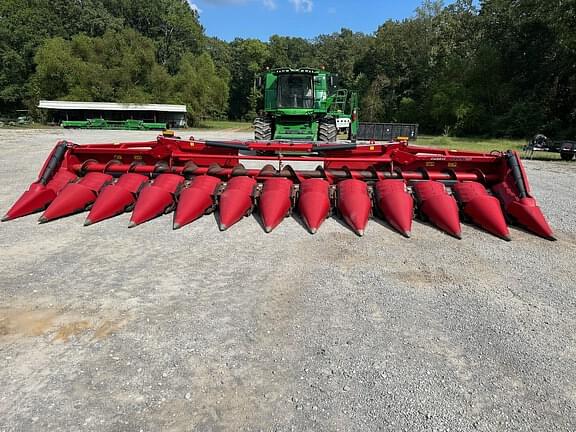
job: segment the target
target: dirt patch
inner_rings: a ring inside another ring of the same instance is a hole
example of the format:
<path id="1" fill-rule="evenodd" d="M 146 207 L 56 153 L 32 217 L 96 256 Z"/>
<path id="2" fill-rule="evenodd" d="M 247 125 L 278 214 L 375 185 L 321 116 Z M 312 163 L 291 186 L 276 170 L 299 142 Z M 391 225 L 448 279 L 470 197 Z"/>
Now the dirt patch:
<path id="1" fill-rule="evenodd" d="M 60 327 L 53 338 L 54 341 L 61 341 L 66 342 L 72 337 L 77 337 L 86 331 L 90 329 L 90 322 L 83 320 L 81 321 L 73 322 L 64 325 Z"/>
<path id="2" fill-rule="evenodd" d="M 104 314 L 96 312 L 79 313 L 54 309 L 37 309 L 33 310 L 2 308 L 0 312 L 0 343 L 4 340 L 9 340 L 47 336 L 54 342 L 67 342 L 72 338 L 80 338 L 84 336 L 89 336 L 90 340 L 97 341 L 103 340 L 118 331 L 127 324 L 128 320 L 124 318 L 109 317 Z"/>
<path id="3" fill-rule="evenodd" d="M 108 337 L 119 330 L 124 327 L 128 320 L 124 319 L 122 320 L 117 320 L 113 321 L 107 320 L 101 322 L 95 330 L 93 338 L 95 340 L 100 340 L 104 339 Z"/>
<path id="4" fill-rule="evenodd" d="M 20 310 L 0 309 L 0 336 L 10 336 L 31 337 L 40 336 L 53 329 L 54 321 L 58 315 L 57 311 L 53 310 L 42 310 L 26 311 Z"/>

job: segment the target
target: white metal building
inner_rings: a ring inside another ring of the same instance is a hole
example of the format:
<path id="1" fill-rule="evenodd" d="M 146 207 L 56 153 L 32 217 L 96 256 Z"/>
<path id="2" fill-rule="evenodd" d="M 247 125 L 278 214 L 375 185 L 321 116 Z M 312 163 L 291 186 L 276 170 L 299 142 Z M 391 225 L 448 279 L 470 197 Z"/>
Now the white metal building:
<path id="1" fill-rule="evenodd" d="M 144 104 L 101 102 L 50 101 L 42 99 L 37 107 L 45 111 L 47 120 L 50 122 L 59 123 L 64 120 L 84 120 L 92 118 L 100 118 L 108 120 L 122 120 L 133 119 L 154 122 L 165 122 L 171 128 L 186 127 L 186 105 L 162 104 Z"/>

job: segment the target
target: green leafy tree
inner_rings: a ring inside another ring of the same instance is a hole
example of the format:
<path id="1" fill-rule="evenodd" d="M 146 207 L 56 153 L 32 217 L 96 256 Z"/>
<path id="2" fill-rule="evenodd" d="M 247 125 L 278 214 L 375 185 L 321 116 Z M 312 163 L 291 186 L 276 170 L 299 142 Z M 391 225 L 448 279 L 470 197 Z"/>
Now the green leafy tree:
<path id="1" fill-rule="evenodd" d="M 269 60 L 268 65 L 273 68 L 288 67 L 298 68 L 301 67 L 319 67 L 319 62 L 315 50 L 315 46 L 309 41 L 302 38 L 273 35 L 268 42 L 269 50 Z"/>
<path id="2" fill-rule="evenodd" d="M 218 74 L 211 58 L 207 53 L 196 55 L 188 53 L 183 56 L 176 74 L 172 76 L 165 67 L 157 63 L 154 42 L 132 29 L 127 29 L 119 32 L 109 31 L 102 36 L 93 38 L 80 34 L 68 41 L 60 37 L 49 39 L 41 46 L 36 55 L 36 72 L 33 78 L 33 86 L 37 101 L 40 96 L 48 98 L 87 101 L 111 101 L 141 103 L 152 102 L 178 102 L 187 104 L 191 122 L 196 123 L 206 118 L 221 117 L 227 112 L 228 94 L 228 85 L 226 77 Z"/>
<path id="3" fill-rule="evenodd" d="M 174 88 L 176 100 L 187 105 L 189 120 L 193 125 L 198 125 L 203 119 L 220 117 L 227 111 L 228 95 L 228 86 L 226 80 L 216 74 L 216 70 L 211 57 L 205 53 L 196 57 L 191 54 L 185 55 L 181 62 L 179 71 L 174 80 Z"/>
<path id="4" fill-rule="evenodd" d="M 270 64 L 270 54 L 268 45 L 258 40 L 252 39 L 236 39 L 231 43 L 232 55 L 232 61 L 230 70 L 233 71 L 230 86 L 230 116 L 234 119 L 250 119 L 255 115 L 257 98 L 255 96 L 253 88 L 255 76 Z"/>
<path id="5" fill-rule="evenodd" d="M 37 97 L 76 100 L 100 101 L 143 102 L 150 100 L 146 90 L 150 88 L 151 71 L 155 65 L 155 51 L 153 42 L 131 29 L 119 32 L 111 31 L 107 32 L 101 37 L 93 38 L 80 34 L 67 41 L 61 38 L 48 39 L 38 51 L 35 58 L 37 67 L 34 80 Z"/>
<path id="6" fill-rule="evenodd" d="M 200 54 L 205 48 L 203 29 L 198 20 L 198 14 L 187 1 L 178 0 L 102 0 L 102 4 L 116 17 L 123 19 L 126 26 L 134 29 L 143 35 L 155 41 L 157 49 L 156 53 L 158 63 L 166 67 L 172 73 L 176 72 L 183 56 L 187 53 Z"/>
<path id="7" fill-rule="evenodd" d="M 366 54 L 370 45 L 370 37 L 362 33 L 355 33 L 348 29 L 343 28 L 340 32 L 329 35 L 321 35 L 316 38 L 314 42 L 315 53 L 316 57 L 315 66 L 323 66 L 327 70 L 339 74 L 341 86 L 349 89 L 358 87 L 359 71 L 355 70 L 355 63 Z"/>
<path id="8" fill-rule="evenodd" d="M 33 108 L 39 98 L 147 102 L 177 101 L 189 104 L 191 121 L 198 122 L 208 117 L 254 118 L 261 96 L 253 84 L 255 75 L 269 67 L 323 67 L 340 75 L 342 87 L 359 90 L 361 97 L 361 119 L 373 121 L 407 121 L 420 123 L 422 131 L 434 133 L 522 136 L 542 132 L 558 138 L 576 136 L 576 62 L 575 1 L 495 0 L 456 0 L 447 5 L 438 0 L 425 0 L 410 19 L 384 22 L 372 36 L 346 30 L 312 39 L 274 35 L 267 41 L 237 39 L 230 43 L 213 38 L 206 38 L 197 13 L 186 0 L 3 0 L 0 4 L 0 112 L 10 112 L 27 105 Z"/>
<path id="9" fill-rule="evenodd" d="M 85 0 L 81 2 L 72 2 L 64 0 L 3 0 L 0 4 L 0 112 L 8 112 L 18 108 L 22 108 L 24 101 L 28 98 L 31 87 L 30 77 L 34 72 L 34 57 L 39 46 L 47 39 L 53 37 L 69 38 L 81 32 L 94 36 L 102 35 L 107 29 L 121 29 L 121 20 L 114 17 L 104 8 L 99 0 Z"/>

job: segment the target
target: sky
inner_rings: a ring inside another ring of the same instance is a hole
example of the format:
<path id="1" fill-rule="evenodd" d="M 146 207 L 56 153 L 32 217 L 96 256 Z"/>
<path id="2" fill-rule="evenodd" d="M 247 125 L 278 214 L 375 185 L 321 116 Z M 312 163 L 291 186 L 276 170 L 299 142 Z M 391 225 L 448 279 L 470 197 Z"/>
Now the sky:
<path id="1" fill-rule="evenodd" d="M 190 4 L 199 11 L 201 23 L 204 27 L 207 35 L 230 41 L 237 37 L 244 38 L 256 38 L 265 41 L 273 34 L 311 38 L 321 34 L 328 34 L 339 31 L 343 27 L 366 33 L 372 33 L 388 19 L 403 19 L 411 16 L 423 0 L 189 0 Z"/>

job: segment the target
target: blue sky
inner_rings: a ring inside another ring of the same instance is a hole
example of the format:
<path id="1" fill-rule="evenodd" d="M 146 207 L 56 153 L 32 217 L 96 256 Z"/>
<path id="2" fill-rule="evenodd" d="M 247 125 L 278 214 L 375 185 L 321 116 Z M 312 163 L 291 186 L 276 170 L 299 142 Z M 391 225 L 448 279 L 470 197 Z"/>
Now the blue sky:
<path id="1" fill-rule="evenodd" d="M 334 33 L 343 27 L 372 34 L 386 19 L 400 19 L 412 16 L 416 8 L 421 4 L 421 0 L 189 0 L 191 4 L 199 10 L 201 24 L 205 27 L 207 35 L 230 41 L 236 37 L 266 40 L 273 34 L 311 38 L 320 34 Z"/>

